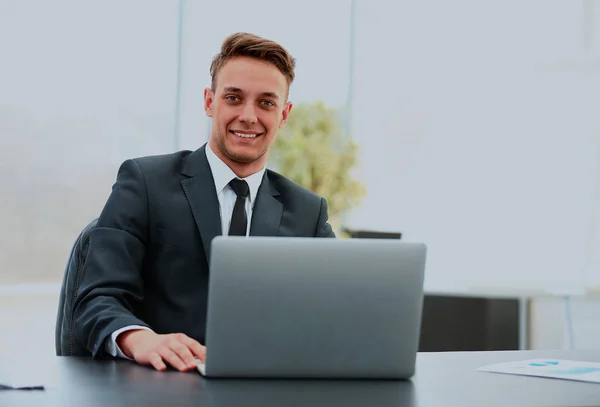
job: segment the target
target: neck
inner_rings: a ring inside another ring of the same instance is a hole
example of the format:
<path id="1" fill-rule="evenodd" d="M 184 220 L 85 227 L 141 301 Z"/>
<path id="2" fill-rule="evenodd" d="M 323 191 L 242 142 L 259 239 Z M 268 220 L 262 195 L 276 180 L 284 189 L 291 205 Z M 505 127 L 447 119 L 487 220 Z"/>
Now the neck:
<path id="1" fill-rule="evenodd" d="M 234 172 L 237 177 L 241 178 L 245 178 L 249 176 L 259 172 L 264 166 L 265 162 L 265 158 L 262 157 L 252 162 L 244 163 L 237 162 L 226 156 L 216 144 L 211 136 L 211 138 L 209 141 L 209 145 L 211 149 L 218 158 L 222 161 Z"/>

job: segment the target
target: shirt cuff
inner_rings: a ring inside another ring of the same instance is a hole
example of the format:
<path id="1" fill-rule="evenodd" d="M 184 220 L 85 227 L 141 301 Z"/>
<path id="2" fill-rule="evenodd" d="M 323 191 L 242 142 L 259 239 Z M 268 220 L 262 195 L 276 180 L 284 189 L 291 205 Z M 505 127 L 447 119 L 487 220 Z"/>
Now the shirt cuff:
<path id="1" fill-rule="evenodd" d="M 105 348 L 107 353 L 114 357 L 118 357 L 130 360 L 132 360 L 132 358 L 127 357 L 122 351 L 118 345 L 116 340 L 119 335 L 120 334 L 127 331 L 141 329 L 148 330 L 152 330 L 149 328 L 144 326 L 134 325 L 130 325 L 117 330 L 113 332 L 109 338 L 107 338 Z"/>

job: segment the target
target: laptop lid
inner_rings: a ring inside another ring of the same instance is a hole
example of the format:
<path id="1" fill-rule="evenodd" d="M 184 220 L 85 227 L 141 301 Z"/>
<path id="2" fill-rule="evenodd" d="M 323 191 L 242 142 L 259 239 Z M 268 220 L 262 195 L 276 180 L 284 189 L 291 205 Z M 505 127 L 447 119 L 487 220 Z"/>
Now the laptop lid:
<path id="1" fill-rule="evenodd" d="M 212 243 L 208 303 L 205 375 L 209 377 L 370 378 L 410 378 L 414 373 L 421 322 L 426 246 L 418 243 L 406 243 L 395 240 L 253 237 L 235 237 L 217 236 Z"/>

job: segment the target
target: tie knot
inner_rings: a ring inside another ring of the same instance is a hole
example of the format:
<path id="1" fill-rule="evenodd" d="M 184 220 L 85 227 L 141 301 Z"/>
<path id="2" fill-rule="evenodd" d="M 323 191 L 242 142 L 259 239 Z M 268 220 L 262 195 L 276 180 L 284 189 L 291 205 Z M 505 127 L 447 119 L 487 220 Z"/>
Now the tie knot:
<path id="1" fill-rule="evenodd" d="M 235 178 L 230 181 L 229 184 L 234 191 L 238 197 L 247 197 L 249 194 L 249 187 L 246 181 L 244 180 L 239 179 Z"/>

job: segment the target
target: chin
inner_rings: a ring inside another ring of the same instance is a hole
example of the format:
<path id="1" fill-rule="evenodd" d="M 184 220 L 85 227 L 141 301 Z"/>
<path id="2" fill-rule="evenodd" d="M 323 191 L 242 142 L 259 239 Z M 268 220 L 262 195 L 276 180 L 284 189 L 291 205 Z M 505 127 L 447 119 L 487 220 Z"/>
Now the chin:
<path id="1" fill-rule="evenodd" d="M 227 149 L 227 155 L 233 160 L 237 162 L 244 163 L 248 163 L 258 160 L 262 155 L 262 149 L 256 147 L 250 146 L 230 145 Z"/>

